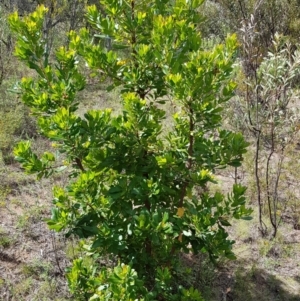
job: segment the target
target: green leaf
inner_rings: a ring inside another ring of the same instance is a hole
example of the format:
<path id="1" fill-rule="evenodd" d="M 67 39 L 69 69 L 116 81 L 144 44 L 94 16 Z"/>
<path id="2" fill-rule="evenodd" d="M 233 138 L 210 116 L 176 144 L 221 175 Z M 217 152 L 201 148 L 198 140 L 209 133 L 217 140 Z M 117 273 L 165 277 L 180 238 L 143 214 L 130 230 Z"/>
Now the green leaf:
<path id="1" fill-rule="evenodd" d="M 219 218 L 219 222 L 220 222 L 222 226 L 231 226 L 231 225 L 228 220 L 222 217 Z"/>

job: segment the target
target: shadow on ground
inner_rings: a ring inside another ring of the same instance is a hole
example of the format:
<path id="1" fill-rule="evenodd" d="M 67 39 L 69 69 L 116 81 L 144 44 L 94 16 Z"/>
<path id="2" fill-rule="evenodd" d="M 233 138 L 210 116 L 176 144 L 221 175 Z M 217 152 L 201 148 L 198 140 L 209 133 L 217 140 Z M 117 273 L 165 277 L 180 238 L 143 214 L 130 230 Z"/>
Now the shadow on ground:
<path id="1" fill-rule="evenodd" d="M 206 301 L 300 301 L 300 272 L 298 276 L 292 275 L 284 275 L 276 273 L 272 273 L 265 270 L 254 265 L 250 268 L 244 268 L 248 263 L 237 261 L 222 263 L 219 267 L 215 267 L 205 256 L 201 255 L 194 256 L 188 255 L 183 255 L 182 260 L 184 268 L 190 268 L 192 271 L 189 277 L 185 277 L 186 282 L 185 285 L 194 287 L 201 291 L 203 296 Z"/>
<path id="2" fill-rule="evenodd" d="M 228 291 L 224 300 L 229 301 L 254 301 L 258 300 L 265 301 L 300 301 L 300 281 L 299 277 L 294 277 L 279 275 L 268 274 L 265 270 L 257 268 L 250 270 L 237 270 L 234 276 L 232 286 L 229 291 Z"/>

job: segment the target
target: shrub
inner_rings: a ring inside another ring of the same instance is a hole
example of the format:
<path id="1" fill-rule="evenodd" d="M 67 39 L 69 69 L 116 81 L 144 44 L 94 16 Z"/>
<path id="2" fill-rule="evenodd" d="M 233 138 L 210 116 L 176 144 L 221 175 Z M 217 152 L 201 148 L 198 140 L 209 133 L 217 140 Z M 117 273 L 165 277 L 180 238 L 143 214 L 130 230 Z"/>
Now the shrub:
<path id="1" fill-rule="evenodd" d="M 242 135 L 221 129 L 222 105 L 232 97 L 235 85 L 230 78 L 236 46 L 236 36 L 229 36 L 224 45 L 217 45 L 209 50 L 203 48 L 200 35 L 196 29 L 199 17 L 197 9 L 203 1 L 131 1 L 129 6 L 125 1 L 108 1 L 102 1 L 105 13 L 100 13 L 94 5 L 87 8 L 87 18 L 94 30 L 100 31 L 98 37 L 112 40 L 111 51 L 94 42 L 87 29 L 83 28 L 80 33 L 70 32 L 68 46 L 57 49 L 55 65 L 49 62 L 42 33 L 43 17 L 48 9 L 41 6 L 32 14 L 21 20 L 15 12 L 9 19 L 10 25 L 17 37 L 16 56 L 37 72 L 39 78 L 23 78 L 20 85 L 23 101 L 37 117 L 41 133 L 52 141 L 57 152 L 64 153 L 64 159 L 53 152 L 46 152 L 40 157 L 33 153 L 29 142 L 20 142 L 14 150 L 16 158 L 28 173 L 36 173 L 39 178 L 47 177 L 64 169 L 68 170 L 70 179 L 68 188 L 54 187 L 52 218 L 48 222 L 49 227 L 57 231 L 65 231 L 67 235 L 75 234 L 86 241 L 85 249 L 87 254 L 96 258 L 109 255 L 114 266 L 100 266 L 96 263 L 91 267 L 84 266 L 81 259 L 75 260 L 67 275 L 70 288 L 78 300 L 202 300 L 200 293 L 194 289 L 175 286 L 173 280 L 178 252 L 207 252 L 213 261 L 220 256 L 234 257 L 231 249 L 233 241 L 229 240 L 225 227 L 230 226 L 229 218 L 249 218 L 250 210 L 245 207 L 245 187 L 235 184 L 227 197 L 219 192 L 213 194 L 206 190 L 206 183 L 217 182 L 213 174 L 217 169 L 240 165 L 247 146 Z M 120 87 L 123 112 L 115 117 L 109 109 L 87 111 L 83 117 L 77 114 L 76 93 L 85 88 L 85 79 L 78 70 L 78 57 L 82 57 L 96 77 L 111 79 L 112 85 L 108 89 Z M 176 112 L 166 127 L 166 112 L 163 108 L 169 98 L 176 106 Z M 126 57 L 120 50 L 126 49 Z"/>

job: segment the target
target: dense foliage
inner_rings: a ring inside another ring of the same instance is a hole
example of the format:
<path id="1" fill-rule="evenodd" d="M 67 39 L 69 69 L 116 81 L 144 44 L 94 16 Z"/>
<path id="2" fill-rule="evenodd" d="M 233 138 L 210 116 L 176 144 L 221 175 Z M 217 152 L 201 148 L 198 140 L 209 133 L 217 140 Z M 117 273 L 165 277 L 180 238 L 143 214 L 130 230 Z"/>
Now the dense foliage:
<path id="1" fill-rule="evenodd" d="M 249 218 L 250 210 L 245 207 L 245 187 L 235 184 L 227 196 L 218 191 L 210 192 L 206 185 L 217 182 L 214 173 L 219 169 L 240 165 L 247 146 L 243 136 L 221 128 L 223 104 L 230 99 L 236 86 L 230 77 L 237 44 L 235 36 L 228 36 L 225 43 L 208 49 L 196 28 L 201 19 L 197 9 L 203 2 L 199 0 L 177 1 L 106 1 L 102 2 L 105 15 L 94 6 L 87 7 L 87 18 L 92 28 L 69 33 L 69 44 L 55 51 L 55 61 L 51 58 L 43 32 L 44 17 L 48 10 L 40 5 L 37 10 L 23 19 L 15 13 L 9 17 L 10 26 L 17 38 L 15 55 L 23 62 L 36 71 L 36 76 L 23 78 L 18 88 L 23 101 L 37 118 L 40 133 L 51 140 L 54 150 L 39 157 L 34 154 L 28 141 L 19 143 L 14 151 L 16 158 L 28 173 L 36 173 L 39 178 L 48 177 L 63 170 L 69 174 L 69 187 L 54 187 L 54 195 L 52 217 L 48 222 L 49 227 L 57 231 L 64 231 L 68 235 L 74 234 L 85 240 L 86 253 L 94 258 L 108 256 L 113 264 L 101 267 L 96 261 L 92 267 L 84 266 L 82 259 L 75 260 L 67 276 L 70 288 L 78 300 L 202 300 L 200 293 L 192 288 L 183 288 L 175 284 L 178 252 L 207 252 L 212 260 L 224 255 L 234 259 L 231 248 L 233 243 L 225 230 L 231 218 Z M 77 93 L 86 87 L 85 75 L 80 72 L 79 63 L 82 59 L 94 76 L 111 82 L 109 89 L 120 87 L 123 112 L 115 115 L 110 109 L 88 111 L 83 116 L 78 113 L 79 100 Z M 112 41 L 111 49 L 106 49 L 94 37 Z M 170 114 L 171 104 L 175 106 L 174 114 Z M 94 36 L 89 32 L 98 32 Z"/>

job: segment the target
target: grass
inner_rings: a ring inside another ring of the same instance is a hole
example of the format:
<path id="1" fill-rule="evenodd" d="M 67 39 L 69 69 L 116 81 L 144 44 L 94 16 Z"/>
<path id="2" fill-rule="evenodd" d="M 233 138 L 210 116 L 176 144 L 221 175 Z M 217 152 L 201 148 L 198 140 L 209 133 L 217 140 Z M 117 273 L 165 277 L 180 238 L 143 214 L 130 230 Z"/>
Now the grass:
<path id="1" fill-rule="evenodd" d="M 25 209 L 23 214 L 19 215 L 17 219 L 16 227 L 21 230 L 30 232 L 31 228 L 31 225 L 39 223 L 43 218 L 45 215 L 46 211 L 44 206 L 34 205 L 30 207 Z"/>
<path id="2" fill-rule="evenodd" d="M 22 274 L 26 277 L 35 277 L 39 279 L 47 278 L 52 268 L 51 264 L 47 262 L 43 262 L 42 260 L 35 260 L 35 261 L 25 264 L 22 267 Z"/>
<path id="3" fill-rule="evenodd" d="M 6 167 L 7 174 L 11 168 L 11 180 L 6 180 L 6 184 L 11 183 L 10 190 L 6 189 L 2 199 L 3 203 L 0 212 L 0 260 L 1 272 L 0 301 L 2 296 L 9 296 L 8 300 L 32 301 L 49 300 L 66 301 L 70 297 L 67 289 L 66 282 L 57 265 L 57 259 L 60 265 L 60 269 L 64 270 L 69 261 L 65 257 L 63 249 L 63 242 L 56 237 L 52 238 L 52 234 L 47 228 L 42 218 L 49 217 L 51 202 L 51 189 L 53 182 L 47 181 L 37 182 L 32 179 L 25 181 L 26 176 L 12 178 L 15 171 L 11 166 Z M 21 176 L 22 173 L 15 173 Z"/>
<path id="4" fill-rule="evenodd" d="M 10 247 L 12 244 L 13 246 L 14 240 L 9 234 L 5 233 L 0 230 L 0 249 L 3 248 L 5 249 Z"/>

